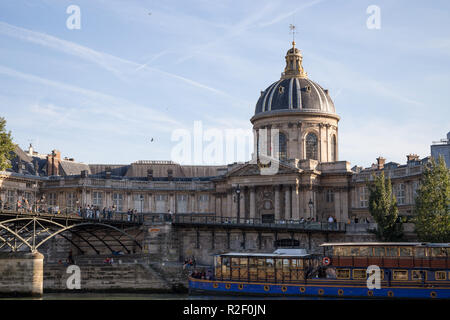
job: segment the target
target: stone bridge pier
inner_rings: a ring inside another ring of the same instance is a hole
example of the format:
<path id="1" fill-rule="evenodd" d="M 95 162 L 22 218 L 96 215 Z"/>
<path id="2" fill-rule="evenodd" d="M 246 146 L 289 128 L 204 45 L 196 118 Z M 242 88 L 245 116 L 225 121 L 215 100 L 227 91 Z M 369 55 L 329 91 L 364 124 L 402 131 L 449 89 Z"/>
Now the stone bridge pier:
<path id="1" fill-rule="evenodd" d="M 0 296 L 42 296 L 43 292 L 43 264 L 44 256 L 38 252 L 30 253 L 32 252 L 0 252 Z"/>

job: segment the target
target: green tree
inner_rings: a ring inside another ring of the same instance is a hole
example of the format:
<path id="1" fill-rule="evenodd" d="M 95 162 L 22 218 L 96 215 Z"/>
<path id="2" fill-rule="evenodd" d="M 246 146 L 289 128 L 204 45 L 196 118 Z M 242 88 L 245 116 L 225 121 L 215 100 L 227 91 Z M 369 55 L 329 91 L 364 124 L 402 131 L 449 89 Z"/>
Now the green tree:
<path id="1" fill-rule="evenodd" d="M 11 132 L 6 132 L 6 120 L 2 117 L 0 117 L 0 171 L 2 171 L 6 169 L 11 167 L 10 161 L 14 156 L 13 151 L 14 153 L 15 145 L 12 141 Z"/>
<path id="2" fill-rule="evenodd" d="M 379 176 L 373 175 L 373 182 L 367 182 L 369 191 L 369 211 L 377 224 L 377 229 L 370 231 L 376 234 L 377 238 L 381 241 L 400 241 L 403 237 L 403 227 L 399 215 L 396 198 L 393 194 L 391 180 L 385 178 L 384 172 L 383 170 Z"/>
<path id="3" fill-rule="evenodd" d="M 421 181 L 420 187 L 418 188 L 415 203 L 415 217 L 414 222 L 417 235 L 420 241 L 429 242 L 450 242 L 450 171 L 445 164 L 444 158 L 440 156 L 437 163 L 432 157 L 430 162 L 425 166 Z"/>

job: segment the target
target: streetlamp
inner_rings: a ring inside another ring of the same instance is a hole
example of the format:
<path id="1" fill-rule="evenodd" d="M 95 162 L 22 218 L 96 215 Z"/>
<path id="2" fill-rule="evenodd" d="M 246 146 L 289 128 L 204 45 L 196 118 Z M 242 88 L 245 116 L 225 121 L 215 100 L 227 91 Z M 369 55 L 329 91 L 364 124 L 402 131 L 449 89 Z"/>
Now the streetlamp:
<path id="1" fill-rule="evenodd" d="M 238 184 L 235 190 L 236 193 L 235 200 L 237 203 L 237 222 L 239 225 L 240 221 L 240 200 L 241 196 L 240 194 L 241 192 L 239 184 Z"/>
<path id="2" fill-rule="evenodd" d="M 312 219 L 313 214 L 312 216 L 312 211 L 314 203 L 313 202 L 311 197 L 308 204 L 308 205 L 310 209 L 310 216 Z"/>

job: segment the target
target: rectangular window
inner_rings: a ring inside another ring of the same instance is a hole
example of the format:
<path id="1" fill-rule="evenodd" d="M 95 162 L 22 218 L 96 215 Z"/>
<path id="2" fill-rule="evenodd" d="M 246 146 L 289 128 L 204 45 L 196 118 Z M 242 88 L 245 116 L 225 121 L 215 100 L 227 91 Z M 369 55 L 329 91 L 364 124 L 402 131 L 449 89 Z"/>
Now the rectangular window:
<path id="1" fill-rule="evenodd" d="M 420 270 L 412 270 L 411 273 L 412 280 L 415 281 L 423 280 L 424 276 L 424 271 Z"/>
<path id="2" fill-rule="evenodd" d="M 48 205 L 51 206 L 56 206 L 56 193 L 49 193 L 48 196 Z"/>
<path id="3" fill-rule="evenodd" d="M 117 211 L 123 211 L 123 194 L 117 193 L 113 193 L 113 204 L 116 208 Z"/>
<path id="4" fill-rule="evenodd" d="M 366 273 L 366 269 L 354 269 L 353 272 L 353 279 L 365 279 L 367 278 Z"/>
<path id="5" fill-rule="evenodd" d="M 385 256 L 385 247 L 377 246 L 373 248 L 374 252 L 374 256 L 378 257 Z"/>
<path id="6" fill-rule="evenodd" d="M 166 201 L 167 199 L 167 195 L 155 195 L 155 200 L 158 201 Z"/>
<path id="7" fill-rule="evenodd" d="M 444 271 L 436 271 L 435 274 L 435 280 L 446 280 L 446 272 Z"/>
<path id="8" fill-rule="evenodd" d="M 408 280 L 408 271 L 406 270 L 394 270 L 393 273 L 393 278 L 394 280 L 398 280 L 402 281 L 404 280 Z"/>
<path id="9" fill-rule="evenodd" d="M 331 190 L 327 190 L 326 197 L 326 202 L 330 203 L 333 202 L 334 202 L 334 192 Z"/>
<path id="10" fill-rule="evenodd" d="M 209 195 L 199 195 L 199 196 L 198 198 L 200 202 L 207 202 L 209 199 Z"/>
<path id="11" fill-rule="evenodd" d="M 189 196 L 181 194 L 179 195 L 177 195 L 177 200 L 180 201 L 187 201 L 187 197 Z"/>
<path id="12" fill-rule="evenodd" d="M 419 181 L 413 181 L 412 186 L 412 191 L 413 199 L 414 201 L 417 196 L 417 192 L 419 188 Z"/>
<path id="13" fill-rule="evenodd" d="M 398 247 L 387 247 L 386 250 L 386 255 L 392 257 L 397 257 L 398 255 Z"/>
<path id="14" fill-rule="evenodd" d="M 12 190 L 8 190 L 7 192 L 7 196 L 6 200 L 10 205 L 14 203 L 15 203 L 15 192 Z"/>
<path id="15" fill-rule="evenodd" d="M 400 247 L 400 256 L 403 257 L 411 257 L 412 255 L 412 248 L 408 247 Z"/>
<path id="16" fill-rule="evenodd" d="M 103 205 L 103 193 L 101 192 L 93 192 L 92 195 L 93 195 L 93 199 L 92 204 L 95 206 L 102 207 Z"/>
<path id="17" fill-rule="evenodd" d="M 360 188 L 360 207 L 364 208 L 368 207 L 368 203 L 369 193 L 368 188 L 367 186 L 363 186 L 361 187 Z"/>
<path id="18" fill-rule="evenodd" d="M 350 279 L 350 270 L 348 269 L 336 269 L 336 278 L 341 279 Z"/>
<path id="19" fill-rule="evenodd" d="M 75 204 L 75 193 L 68 193 L 67 196 L 67 207 L 70 208 L 74 208 Z"/>
<path id="20" fill-rule="evenodd" d="M 406 187 L 405 189 L 405 184 L 401 183 L 397 185 L 396 184 L 395 190 L 396 188 L 396 194 L 397 202 L 400 206 L 401 205 L 405 204 L 405 197 L 406 191 L 405 193 Z"/>

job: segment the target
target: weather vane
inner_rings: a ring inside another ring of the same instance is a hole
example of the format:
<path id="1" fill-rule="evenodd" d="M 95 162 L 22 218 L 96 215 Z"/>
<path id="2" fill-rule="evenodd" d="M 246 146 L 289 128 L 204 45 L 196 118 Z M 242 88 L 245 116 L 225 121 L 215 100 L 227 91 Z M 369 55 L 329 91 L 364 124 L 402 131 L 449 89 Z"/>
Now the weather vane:
<path id="1" fill-rule="evenodd" d="M 296 26 L 294 24 L 290 24 L 289 28 L 291 33 L 292 33 L 293 41 L 294 43 L 295 41 Z"/>

